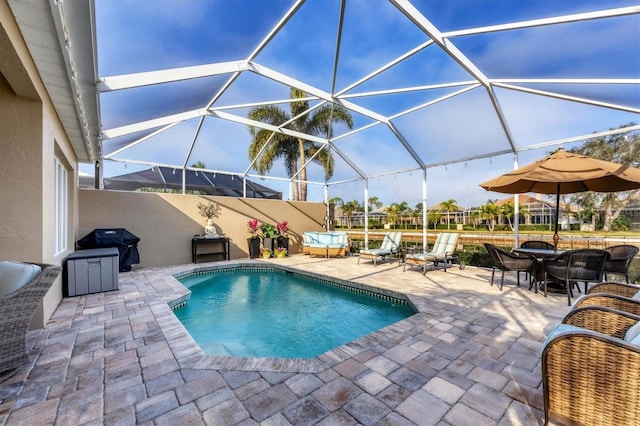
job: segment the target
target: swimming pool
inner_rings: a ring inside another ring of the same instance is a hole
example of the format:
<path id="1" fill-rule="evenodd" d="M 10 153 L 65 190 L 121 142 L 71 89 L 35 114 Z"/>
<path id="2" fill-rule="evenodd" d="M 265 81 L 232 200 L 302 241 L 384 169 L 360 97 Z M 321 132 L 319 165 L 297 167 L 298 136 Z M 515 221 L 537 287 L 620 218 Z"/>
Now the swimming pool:
<path id="1" fill-rule="evenodd" d="M 415 310 L 404 300 L 330 281 L 317 279 L 273 268 L 253 269 L 234 268 L 190 275 L 179 279 L 192 292 L 187 304 L 173 311 L 206 355 L 253 357 L 311 358 L 391 324 L 415 314 Z"/>

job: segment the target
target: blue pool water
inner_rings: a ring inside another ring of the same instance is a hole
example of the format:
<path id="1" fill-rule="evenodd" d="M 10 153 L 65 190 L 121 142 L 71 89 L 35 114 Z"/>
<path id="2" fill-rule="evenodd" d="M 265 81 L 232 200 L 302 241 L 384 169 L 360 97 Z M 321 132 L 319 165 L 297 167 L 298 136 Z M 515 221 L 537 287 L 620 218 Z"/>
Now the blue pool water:
<path id="1" fill-rule="evenodd" d="M 187 277 L 179 280 L 193 292 L 186 305 L 176 310 L 175 314 L 207 355 L 295 358 L 311 358 L 414 314 L 412 309 L 404 303 L 378 299 L 374 296 L 360 294 L 299 275 L 277 270 L 258 271 L 244 270 L 231 270 Z"/>

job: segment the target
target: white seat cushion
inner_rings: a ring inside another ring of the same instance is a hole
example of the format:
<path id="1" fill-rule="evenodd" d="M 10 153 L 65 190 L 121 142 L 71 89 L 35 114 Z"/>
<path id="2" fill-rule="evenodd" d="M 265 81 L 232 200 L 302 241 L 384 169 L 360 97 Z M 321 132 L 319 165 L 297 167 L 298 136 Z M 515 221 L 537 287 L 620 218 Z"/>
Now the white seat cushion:
<path id="1" fill-rule="evenodd" d="M 37 265 L 12 261 L 0 261 L 0 297 L 16 291 L 31 281 L 41 272 L 41 268 Z"/>
<path id="2" fill-rule="evenodd" d="M 633 326 L 628 329 L 625 335 L 625 339 L 624 340 L 629 343 L 638 346 L 640 346 L 640 321 Z"/>
<path id="3" fill-rule="evenodd" d="M 586 330 L 584 329 L 573 325 L 567 324 L 563 324 L 561 323 L 556 326 L 546 338 L 543 342 L 541 346 L 541 354 L 544 349 L 551 340 L 561 334 L 568 333 L 573 333 L 578 332 Z"/>

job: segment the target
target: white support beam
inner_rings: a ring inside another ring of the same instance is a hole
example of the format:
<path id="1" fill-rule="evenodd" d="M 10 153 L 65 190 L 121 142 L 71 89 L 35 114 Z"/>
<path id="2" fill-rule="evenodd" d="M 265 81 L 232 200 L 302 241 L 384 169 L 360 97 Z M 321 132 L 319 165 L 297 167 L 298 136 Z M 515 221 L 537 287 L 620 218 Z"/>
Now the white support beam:
<path id="1" fill-rule="evenodd" d="M 205 113 L 201 110 L 194 110 L 186 112 L 167 116 L 123 126 L 102 131 L 101 139 L 104 140 L 118 137 L 142 131 L 166 126 L 171 124 L 175 124 L 180 122 L 199 117 Z"/>
<path id="2" fill-rule="evenodd" d="M 347 99 L 394 94 L 398 94 L 411 92 L 426 91 L 436 89 L 450 88 L 462 86 L 477 85 L 479 84 L 476 80 L 470 80 L 464 81 L 427 85 L 421 86 L 406 87 L 394 89 L 381 90 L 369 92 L 361 92 L 336 96 L 342 100 Z"/>
<path id="3" fill-rule="evenodd" d="M 557 99 L 571 101 L 584 104 L 629 112 L 638 114 L 640 113 L 640 109 L 622 105 L 603 102 L 593 100 L 580 97 L 565 95 L 557 93 L 521 87 L 508 84 L 494 84 L 494 86 L 536 95 L 544 96 Z"/>
<path id="4" fill-rule="evenodd" d="M 165 126 L 145 136 L 130 143 L 119 149 L 114 151 L 107 155 L 104 155 L 103 158 L 108 159 L 119 154 L 124 151 L 133 147 L 171 128 L 180 123 L 181 122 L 176 122 Z"/>
<path id="5" fill-rule="evenodd" d="M 482 86 L 478 82 L 473 82 L 474 84 L 470 86 L 449 94 L 414 107 L 404 111 L 402 111 L 390 117 L 390 120 L 392 120 L 419 110 L 460 95 L 467 92 Z"/>
<path id="6" fill-rule="evenodd" d="M 497 25 L 445 32 L 443 36 L 448 38 L 455 37 L 482 34 L 503 31 L 536 27 L 599 19 L 631 15 L 640 13 L 640 6 L 625 7 L 582 13 L 538 19 L 523 21 Z"/>
<path id="7" fill-rule="evenodd" d="M 248 66 L 247 62 L 243 60 L 186 67 L 121 75 L 101 78 L 97 85 L 98 92 L 107 92 L 179 81 L 232 73 L 248 70 Z"/>
<path id="8" fill-rule="evenodd" d="M 220 111 L 210 113 L 210 115 L 223 119 L 239 123 L 247 126 L 251 126 L 280 133 L 318 143 L 323 144 L 327 143 L 326 139 L 316 136 L 300 132 L 293 130 L 272 125 L 266 123 L 253 120 L 240 116 Z"/>

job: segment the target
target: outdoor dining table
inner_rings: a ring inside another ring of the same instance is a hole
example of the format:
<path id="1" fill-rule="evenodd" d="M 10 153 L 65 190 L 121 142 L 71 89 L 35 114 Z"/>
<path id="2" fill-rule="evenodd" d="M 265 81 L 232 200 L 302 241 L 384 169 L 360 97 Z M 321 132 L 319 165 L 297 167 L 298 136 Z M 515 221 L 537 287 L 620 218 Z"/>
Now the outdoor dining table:
<path id="1" fill-rule="evenodd" d="M 545 279 L 544 266 L 544 258 L 552 258 L 565 252 L 566 250 L 531 248 L 514 248 L 512 251 L 516 253 L 532 255 L 537 259 L 537 264 L 536 273 L 534 278 L 534 282 L 537 283 Z M 548 291 L 554 292 L 563 292 L 564 288 L 560 285 L 552 285 L 548 287 Z M 538 286 L 536 283 L 535 292 L 538 293 Z"/>
<path id="2" fill-rule="evenodd" d="M 534 255 L 540 262 L 544 258 L 551 258 L 556 256 L 565 252 L 567 250 L 558 250 L 534 248 L 515 248 L 511 251 L 518 253 Z"/>

